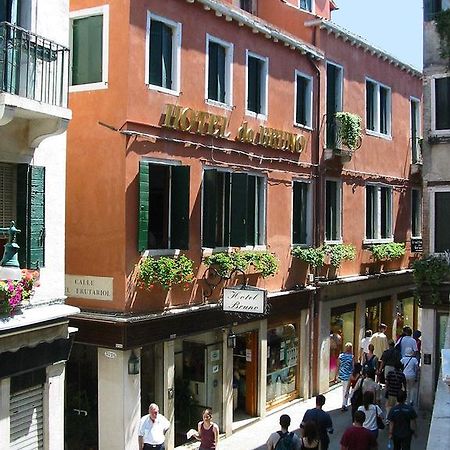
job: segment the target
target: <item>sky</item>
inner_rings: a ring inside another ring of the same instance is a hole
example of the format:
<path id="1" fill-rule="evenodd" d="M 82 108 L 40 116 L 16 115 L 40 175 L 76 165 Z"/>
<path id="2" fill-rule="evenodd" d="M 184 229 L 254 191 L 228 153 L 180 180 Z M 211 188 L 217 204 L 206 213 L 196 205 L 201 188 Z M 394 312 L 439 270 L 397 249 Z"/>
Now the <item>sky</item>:
<path id="1" fill-rule="evenodd" d="M 332 12 L 332 21 L 369 41 L 373 45 L 382 49 L 403 62 L 411 65 L 422 71 L 423 59 L 422 48 L 423 0 L 334 0 L 340 10 Z"/>

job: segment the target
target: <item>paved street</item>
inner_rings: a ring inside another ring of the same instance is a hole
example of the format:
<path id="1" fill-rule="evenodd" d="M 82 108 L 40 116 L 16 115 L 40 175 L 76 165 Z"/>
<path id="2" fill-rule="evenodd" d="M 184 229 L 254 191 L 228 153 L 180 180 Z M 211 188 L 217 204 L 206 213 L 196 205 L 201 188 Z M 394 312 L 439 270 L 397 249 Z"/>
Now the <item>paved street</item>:
<path id="1" fill-rule="evenodd" d="M 315 403 L 315 399 L 310 399 L 306 401 L 299 401 L 293 402 L 286 407 L 275 412 L 271 412 L 267 417 L 252 424 L 236 432 L 230 437 L 220 441 L 220 450 L 265 450 L 265 443 L 270 433 L 279 429 L 278 421 L 281 414 L 285 413 L 290 415 L 292 420 L 291 430 L 298 430 L 299 425 L 305 411 L 309 408 L 314 407 Z M 327 402 L 324 409 L 331 413 L 335 431 L 331 438 L 331 442 L 329 450 L 340 450 L 339 442 L 343 432 L 347 426 L 351 424 L 351 415 L 350 411 L 344 412 L 340 412 L 342 390 L 339 386 L 326 394 Z M 425 450 L 427 441 L 431 415 L 422 411 L 418 411 L 418 437 L 413 440 L 411 450 Z M 380 450 L 387 448 L 387 428 L 381 431 L 378 440 Z"/>

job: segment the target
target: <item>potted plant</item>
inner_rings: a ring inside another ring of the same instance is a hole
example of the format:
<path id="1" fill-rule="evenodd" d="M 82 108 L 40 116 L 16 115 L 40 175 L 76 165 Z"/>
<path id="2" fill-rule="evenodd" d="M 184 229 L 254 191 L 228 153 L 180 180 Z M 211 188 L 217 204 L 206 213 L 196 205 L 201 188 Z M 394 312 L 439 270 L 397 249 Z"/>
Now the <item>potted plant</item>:
<path id="1" fill-rule="evenodd" d="M 406 248 L 404 243 L 388 242 L 390 243 L 374 244 L 370 249 L 371 253 L 374 260 L 378 262 L 383 261 L 390 261 L 402 258 L 406 252 Z"/>
<path id="2" fill-rule="evenodd" d="M 293 256 L 307 263 L 311 267 L 315 269 L 322 267 L 325 263 L 325 258 L 327 253 L 325 248 L 322 246 L 316 248 L 312 247 L 294 247 L 291 252 Z"/>
<path id="3" fill-rule="evenodd" d="M 0 280 L 0 315 L 9 315 L 13 313 L 22 305 L 26 304 L 31 297 L 35 287 L 38 285 L 39 273 L 38 271 L 32 271 L 23 269 L 22 272 L 22 277 L 18 280 Z"/>
<path id="4" fill-rule="evenodd" d="M 332 245 L 327 245 L 326 250 L 330 258 L 330 264 L 338 269 L 343 261 L 346 260 L 350 261 L 355 259 L 356 254 L 356 250 L 354 245 L 350 244 L 336 244 Z"/>
<path id="5" fill-rule="evenodd" d="M 347 112 L 337 112 L 335 116 L 338 125 L 337 130 L 337 137 L 340 142 L 352 151 L 356 150 L 360 147 L 361 143 L 361 131 L 362 133 L 361 123 L 362 121 L 359 115 Z"/>

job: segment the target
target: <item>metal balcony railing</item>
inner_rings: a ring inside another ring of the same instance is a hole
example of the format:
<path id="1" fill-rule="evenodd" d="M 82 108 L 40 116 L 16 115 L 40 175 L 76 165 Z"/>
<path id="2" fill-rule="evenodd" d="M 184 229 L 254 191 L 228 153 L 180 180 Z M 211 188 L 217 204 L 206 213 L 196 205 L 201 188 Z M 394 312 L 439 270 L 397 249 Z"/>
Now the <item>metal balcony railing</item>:
<path id="1" fill-rule="evenodd" d="M 324 141 L 327 149 L 331 149 L 335 151 L 341 151 L 352 152 L 360 148 L 362 143 L 361 137 L 359 137 L 356 144 L 356 148 L 352 149 L 349 148 L 343 137 L 343 127 L 340 119 L 334 114 L 325 114 L 324 118 L 325 124 L 323 128 L 325 135 Z"/>
<path id="2" fill-rule="evenodd" d="M 69 49 L 48 39 L 6 22 L 0 22 L 0 91 L 24 97 L 54 106 L 67 107 L 69 56 Z"/>

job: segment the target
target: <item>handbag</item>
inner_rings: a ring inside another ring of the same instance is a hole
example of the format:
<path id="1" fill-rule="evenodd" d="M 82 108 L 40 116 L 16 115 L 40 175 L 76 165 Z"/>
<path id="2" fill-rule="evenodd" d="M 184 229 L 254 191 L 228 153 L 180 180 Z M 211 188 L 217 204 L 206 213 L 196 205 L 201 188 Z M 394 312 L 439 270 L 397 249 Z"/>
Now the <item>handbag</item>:
<path id="1" fill-rule="evenodd" d="M 377 412 L 376 418 L 377 422 L 377 425 L 378 429 L 385 429 L 385 424 L 382 418 L 382 417 L 379 416 Z"/>

